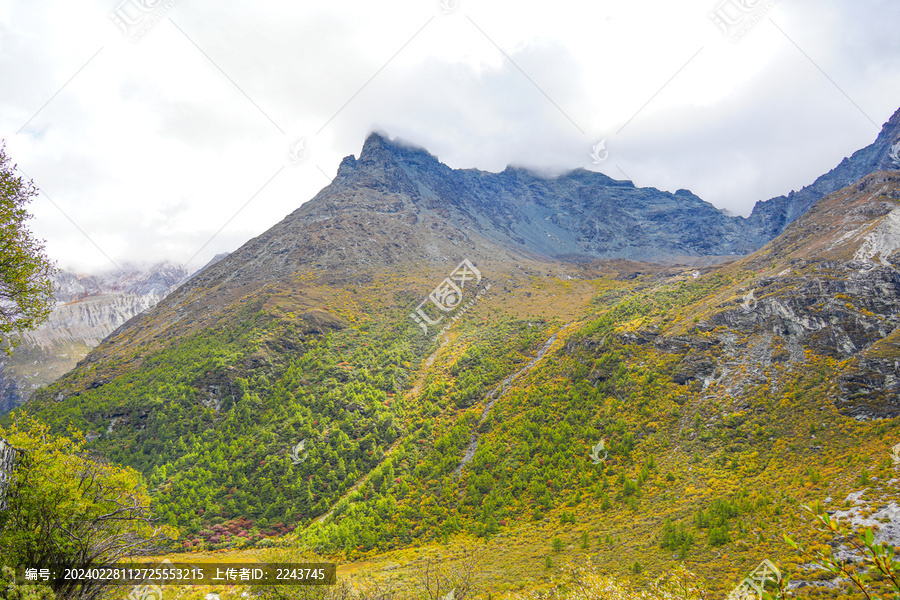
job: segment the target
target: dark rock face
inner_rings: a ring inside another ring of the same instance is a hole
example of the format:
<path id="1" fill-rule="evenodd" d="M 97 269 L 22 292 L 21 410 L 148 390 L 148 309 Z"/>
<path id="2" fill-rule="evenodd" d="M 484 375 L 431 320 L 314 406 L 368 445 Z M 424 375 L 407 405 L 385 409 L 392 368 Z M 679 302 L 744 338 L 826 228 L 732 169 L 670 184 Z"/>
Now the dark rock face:
<path id="1" fill-rule="evenodd" d="M 877 172 L 822 199 L 775 240 L 750 256 L 720 269 L 737 281 L 718 293 L 711 305 L 717 307 L 702 320 L 697 317 L 686 327 L 688 334 L 668 335 L 656 327 L 617 334 L 620 343 L 652 346 L 658 351 L 682 356 L 671 372 L 672 380 L 681 385 L 697 384 L 731 396 L 737 404 L 748 385 L 762 384 L 777 392 L 780 378 L 792 371 L 834 365 L 834 385 L 828 394 L 842 414 L 861 420 L 900 417 L 900 211 L 900 171 Z"/>
<path id="2" fill-rule="evenodd" d="M 755 301 L 752 310 L 741 308 L 716 314 L 710 320 L 714 326 L 725 326 L 734 331 L 748 333 L 763 330 L 785 338 L 789 338 L 821 355 L 844 359 L 852 356 L 873 343 L 886 337 L 900 324 L 900 273 L 892 267 L 885 267 L 864 263 L 851 262 L 823 272 L 820 276 L 785 277 L 770 281 L 761 280 L 754 290 Z"/>
<path id="3" fill-rule="evenodd" d="M 333 281 L 353 280 L 377 268 L 420 261 L 444 264 L 463 254 L 471 258 L 486 257 L 515 262 L 523 257 L 578 262 L 606 259 L 686 262 L 704 260 L 713 262 L 754 252 L 777 235 L 822 196 L 876 169 L 893 166 L 892 150 L 900 137 L 900 110 L 873 143 L 800 192 L 759 203 L 750 218 L 728 216 L 684 189 L 672 194 L 652 188 L 636 188 L 631 182 L 614 180 L 602 174 L 579 169 L 557 177 L 545 177 L 523 169 L 509 167 L 501 173 L 451 169 L 425 150 L 374 132 L 367 139 L 358 158 L 349 155 L 342 162 L 334 181 L 272 228 L 193 277 L 171 299 L 176 302 L 192 290 L 216 289 L 225 294 L 248 285 L 250 289 L 308 268 L 327 272 Z"/>
<path id="4" fill-rule="evenodd" d="M 874 172 L 900 169 L 900 159 L 896 158 L 895 149 L 900 141 L 900 109 L 898 109 L 883 127 L 875 142 L 846 158 L 835 168 L 818 178 L 812 184 L 786 196 L 781 196 L 757 203 L 748 219 L 755 238 L 762 239 L 771 239 L 780 234 L 791 223 L 801 216 L 817 201 L 827 195 L 854 183 Z"/>
<path id="5" fill-rule="evenodd" d="M 393 196 L 395 202 L 379 202 L 381 210 L 400 211 L 398 199 L 403 196 L 416 212 L 434 212 L 458 228 L 474 231 L 503 246 L 556 259 L 589 260 L 600 258 L 622 258 L 645 260 L 679 257 L 747 254 L 765 242 L 748 234 L 746 219 L 728 216 L 689 192 L 682 189 L 673 194 L 652 188 L 636 188 L 631 182 L 614 180 L 602 174 L 579 169 L 558 177 L 546 178 L 522 169 L 508 168 L 499 174 L 471 170 L 452 170 L 425 151 L 373 134 L 367 139 L 360 158 L 347 157 L 340 167 L 333 191 L 351 189 Z"/>
<path id="6" fill-rule="evenodd" d="M 783 357 L 771 352 L 767 363 L 786 362 L 802 363 L 804 351 L 849 362 L 840 375 L 834 401 L 841 413 L 862 420 L 892 418 L 900 415 L 900 354 L 891 349 L 890 341 L 900 329 L 900 273 L 896 268 L 857 261 L 824 267 L 817 275 L 781 278 L 755 290 L 756 301 L 751 311 L 744 308 L 718 313 L 710 320 L 716 325 L 725 325 L 730 331 L 751 336 L 767 331 L 789 349 Z"/>
<path id="7" fill-rule="evenodd" d="M 475 231 L 503 246 L 562 260 L 612 259 L 653 260 L 706 256 L 746 255 L 780 234 L 819 199 L 876 171 L 900 168 L 900 158 L 895 156 L 900 140 L 900 109 L 884 126 L 876 140 L 800 191 L 758 203 L 749 218 L 727 216 L 685 189 L 670 193 L 651 188 L 636 188 L 631 182 L 614 180 L 604 175 L 580 169 L 558 177 L 549 178 L 511 167 L 500 173 L 451 169 L 425 150 L 373 133 L 366 141 L 359 159 L 349 156 L 341 164 L 335 183 L 320 194 L 321 202 L 351 190 L 380 211 L 398 213 L 405 208 L 417 213 L 433 212 L 461 229 Z"/>
<path id="8" fill-rule="evenodd" d="M 682 385 L 695 381 L 702 381 L 712 376 L 714 373 L 716 366 L 715 362 L 704 355 L 691 353 L 687 355 L 678 366 L 672 377 L 673 381 Z"/>
<path id="9" fill-rule="evenodd" d="M 900 360 L 885 358 L 863 358 L 855 362 L 842 373 L 839 380 L 840 394 L 836 404 L 842 413 L 855 418 L 864 420 L 892 418 L 900 414 Z"/>

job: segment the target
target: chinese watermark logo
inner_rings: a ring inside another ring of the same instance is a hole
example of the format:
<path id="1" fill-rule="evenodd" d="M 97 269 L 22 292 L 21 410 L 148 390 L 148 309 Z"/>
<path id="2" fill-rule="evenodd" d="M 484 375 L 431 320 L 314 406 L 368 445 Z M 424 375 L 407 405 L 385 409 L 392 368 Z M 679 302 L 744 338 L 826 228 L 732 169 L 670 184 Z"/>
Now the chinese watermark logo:
<path id="1" fill-rule="evenodd" d="M 764 17 L 775 4 L 776 0 L 721 0 L 709 16 L 730 39 L 736 42 Z"/>
<path id="2" fill-rule="evenodd" d="M 439 6 L 441 13 L 445 15 L 450 13 L 454 11 L 459 5 L 459 0 L 439 0 Z"/>
<path id="3" fill-rule="evenodd" d="M 447 314 L 456 311 L 462 306 L 463 292 L 468 282 L 474 282 L 474 286 L 480 283 L 482 278 L 481 273 L 468 259 L 464 259 L 450 275 L 445 279 L 416 307 L 415 312 L 410 313 L 410 318 L 428 335 L 428 326 L 434 326 L 441 322 Z M 479 291 L 476 297 L 469 301 L 464 307 L 462 311 L 454 315 L 451 320 L 455 321 L 481 296 L 490 288 L 490 283 Z M 445 325 L 442 331 L 449 329 L 452 323 Z M 431 308 L 431 315 L 425 308 Z"/>
<path id="4" fill-rule="evenodd" d="M 170 8 L 176 4 L 179 0 L 167 0 L 164 4 L 162 0 L 121 0 L 114 10 L 109 16 L 122 31 L 126 35 L 133 41 L 138 41 L 156 23 L 163 18 Z"/>
<path id="5" fill-rule="evenodd" d="M 599 164 L 603 162 L 608 158 L 609 152 L 605 148 L 606 137 L 592 147 L 592 152 L 589 154 L 595 164 Z"/>
<path id="6" fill-rule="evenodd" d="M 309 452 L 307 449 L 304 453 L 306 440 L 301 440 L 297 445 L 293 447 L 290 454 L 291 462 L 295 465 L 302 463 L 308 456 Z M 304 452 L 302 456 L 300 456 L 300 452 Z"/>
<path id="7" fill-rule="evenodd" d="M 126 600 L 161 600 L 163 595 L 162 589 L 160 586 L 150 583 L 146 578 L 142 584 L 135 584 L 130 592 L 127 596 Z M 170 567 L 173 563 L 166 558 L 159 564 L 159 568 Z"/>
<path id="8" fill-rule="evenodd" d="M 294 144 L 291 148 L 289 155 L 292 162 L 297 163 L 301 163 L 308 157 L 308 153 L 304 146 L 305 140 L 302 138 Z"/>
<path id="9" fill-rule="evenodd" d="M 602 464 L 608 456 L 608 452 L 607 452 L 605 447 L 605 443 L 603 439 L 601 439 L 598 444 L 593 447 L 590 457 L 594 465 Z M 599 452 L 601 451 L 605 452 L 603 458 L 599 458 Z"/>
<path id="10" fill-rule="evenodd" d="M 757 304 L 757 300 L 754 295 L 754 290 L 750 290 L 747 294 L 744 295 L 741 303 L 742 309 L 746 312 L 751 312 L 756 308 Z"/>
<path id="11" fill-rule="evenodd" d="M 728 600 L 763 600 L 766 583 L 771 582 L 777 585 L 781 580 L 781 573 L 777 567 L 769 560 L 765 559 L 729 594 Z"/>
<path id="12" fill-rule="evenodd" d="M 892 163 L 900 168 L 900 141 L 892 146 L 890 150 L 889 157 Z"/>
<path id="13" fill-rule="evenodd" d="M 162 590 L 159 585 L 149 584 L 139 585 L 134 586 L 132 590 L 127 597 L 127 600 L 162 600 Z"/>

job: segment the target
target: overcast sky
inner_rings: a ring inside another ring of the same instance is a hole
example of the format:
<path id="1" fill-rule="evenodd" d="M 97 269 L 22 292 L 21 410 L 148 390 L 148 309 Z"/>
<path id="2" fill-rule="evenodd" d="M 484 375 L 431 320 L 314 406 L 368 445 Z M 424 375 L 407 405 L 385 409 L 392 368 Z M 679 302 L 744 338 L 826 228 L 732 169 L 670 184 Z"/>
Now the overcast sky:
<path id="1" fill-rule="evenodd" d="M 230 251 L 274 224 L 329 183 L 344 155 L 358 155 L 366 135 L 376 129 L 424 147 L 450 167 L 501 171 L 509 164 L 558 173 L 581 167 L 669 191 L 686 188 L 720 208 L 747 215 L 756 201 L 798 189 L 875 139 L 882 125 L 900 105 L 900 4 L 895 0 L 598 0 L 591 2 L 436 0 L 382 2 L 151 0 L 0 0 L 0 133 L 11 156 L 44 193 L 32 202 L 32 227 L 61 267 L 87 272 L 168 259 L 199 268 L 217 252 Z"/>

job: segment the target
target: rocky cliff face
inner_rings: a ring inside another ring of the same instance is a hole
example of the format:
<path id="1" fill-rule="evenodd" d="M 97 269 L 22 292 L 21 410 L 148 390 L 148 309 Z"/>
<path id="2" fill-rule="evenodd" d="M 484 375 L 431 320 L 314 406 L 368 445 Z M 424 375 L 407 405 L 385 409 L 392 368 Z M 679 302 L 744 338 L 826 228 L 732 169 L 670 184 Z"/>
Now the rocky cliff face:
<path id="1" fill-rule="evenodd" d="M 519 260 L 524 256 L 572 263 L 606 259 L 709 263 L 751 253 L 776 236 L 820 198 L 872 172 L 900 162 L 895 151 L 900 140 L 900 110 L 884 127 L 876 141 L 800 192 L 758 203 L 750 218 L 729 216 L 686 190 L 670 193 L 651 188 L 636 188 L 631 182 L 614 180 L 602 174 L 579 169 L 558 177 L 544 177 L 522 169 L 508 168 L 500 173 L 450 169 L 427 151 L 377 133 L 368 136 L 359 157 L 345 157 L 332 184 L 279 223 L 194 279 L 191 286 L 206 297 L 212 288 L 249 289 L 305 269 L 322 269 L 333 277 L 352 278 L 381 266 L 444 261 L 460 255 Z M 221 301 L 205 298 L 216 306 Z"/>
<path id="2" fill-rule="evenodd" d="M 55 290 L 54 300 L 60 305 L 90 297 L 107 294 L 163 297 L 175 286 L 184 281 L 189 274 L 184 266 L 165 262 L 146 268 L 127 267 L 121 271 L 113 271 L 96 275 L 83 275 L 61 270 L 54 279 Z"/>
<path id="3" fill-rule="evenodd" d="M 35 330 L 18 335 L 20 344 L 11 357 L 0 356 L 0 413 L 8 411 L 25 401 L 33 389 L 50 383 L 69 370 L 104 338 L 134 316 L 153 307 L 173 289 L 187 278 L 188 272 L 183 266 L 170 263 L 161 263 L 148 269 L 128 268 L 123 271 L 96 275 L 83 275 L 62 271 L 54 279 L 56 305 L 47 321 Z"/>
<path id="4" fill-rule="evenodd" d="M 23 333 L 19 336 L 23 344 L 46 350 L 59 343 L 80 341 L 92 347 L 96 345 L 104 338 L 135 315 L 151 308 L 158 303 L 168 290 L 164 290 L 162 295 L 151 293 L 142 295 L 130 293 L 107 293 L 89 297 L 56 306 L 47 321 L 35 330 Z"/>
<path id="5" fill-rule="evenodd" d="M 579 169 L 560 177 L 546 178 L 522 169 L 508 168 L 499 174 L 472 170 L 451 170 L 425 151 L 374 133 L 367 139 L 359 159 L 350 156 L 343 161 L 333 187 L 323 191 L 323 199 L 347 194 L 386 195 L 402 198 L 413 214 L 432 214 L 460 229 L 475 232 L 501 246 L 554 259 L 585 261 L 601 258 L 625 258 L 634 260 L 685 259 L 702 256 L 744 255 L 761 245 L 747 235 L 745 219 L 728 216 L 684 189 L 673 194 L 652 188 L 636 188 L 631 182 L 614 180 L 602 174 Z"/>
<path id="6" fill-rule="evenodd" d="M 450 169 L 426 151 L 375 133 L 367 138 L 359 157 L 345 157 L 333 183 L 284 219 L 219 262 L 203 270 L 142 318 L 129 321 L 87 360 L 102 362 L 101 354 L 133 351 L 129 339 L 165 340 L 214 325 L 248 297 L 270 286 L 295 286 L 299 273 L 320 273 L 328 283 L 351 283 L 405 270 L 442 272 L 466 258 L 495 272 L 512 267 L 523 274 L 545 274 L 546 268 L 562 269 L 603 258 L 652 259 L 674 261 L 714 260 L 749 253 L 763 243 L 748 236 L 745 218 L 730 217 L 685 190 L 670 193 L 617 181 L 598 173 L 578 169 L 564 176 L 549 178 L 511 167 L 500 173 Z"/>
<path id="7" fill-rule="evenodd" d="M 569 261 L 605 259 L 656 260 L 689 262 L 700 257 L 747 255 L 777 236 L 821 198 L 878 171 L 900 168 L 900 109 L 885 124 L 875 142 L 845 159 L 834 169 L 798 192 L 758 203 L 749 218 L 728 216 L 686 190 L 670 193 L 651 188 L 636 188 L 631 182 L 614 180 L 604 175 L 580 169 L 558 177 L 547 178 L 522 169 L 508 168 L 500 173 L 450 169 L 425 150 L 373 133 L 366 141 L 359 158 L 344 158 L 334 183 L 286 219 L 306 224 L 327 220 L 366 207 L 382 213 L 403 213 L 414 225 L 418 218 L 427 216 L 439 219 L 462 231 L 476 233 L 502 247 L 529 254 Z"/>
<path id="8" fill-rule="evenodd" d="M 758 203 L 749 218 L 728 216 L 685 189 L 670 193 L 651 188 L 636 188 L 631 182 L 614 180 L 604 175 L 580 169 L 558 177 L 546 177 L 511 167 L 500 173 L 451 169 L 425 150 L 375 132 L 367 138 L 359 157 L 345 157 L 333 183 L 274 227 L 225 261 L 222 269 L 242 269 L 249 260 L 257 267 L 278 265 L 278 271 L 294 271 L 308 266 L 350 272 L 377 264 L 436 258 L 489 244 L 515 253 L 566 261 L 617 259 L 691 262 L 706 257 L 729 257 L 751 253 L 778 235 L 822 197 L 879 170 L 900 167 L 900 110 L 887 122 L 873 144 L 857 152 L 809 186 L 785 196 Z"/>
<path id="9" fill-rule="evenodd" d="M 839 165 L 809 185 L 796 192 L 757 203 L 748 219 L 755 237 L 767 240 L 779 235 L 791 223 L 801 216 L 819 199 L 844 187 L 855 183 L 872 172 L 892 170 L 900 168 L 900 109 L 898 109 L 883 127 L 876 140 L 870 145 L 843 159 Z"/>
<path id="10" fill-rule="evenodd" d="M 624 335 L 629 343 L 650 344 L 665 352 L 684 355 L 672 378 L 685 385 L 698 382 L 738 401 L 752 385 L 767 385 L 778 393 L 781 378 L 795 369 L 814 369 L 830 360 L 841 366 L 831 396 L 841 413 L 863 420 L 900 416 L 900 207 L 900 171 L 872 173 L 855 184 L 821 199 L 777 238 L 752 255 L 723 268 L 720 272 L 740 282 L 711 297 L 706 313 L 687 315 L 671 331 L 682 335 L 670 335 L 656 328 Z"/>
<path id="11" fill-rule="evenodd" d="M 368 137 L 358 158 L 351 156 L 344 158 L 334 181 L 308 202 L 222 260 L 202 270 L 151 311 L 127 322 L 86 360 L 96 365 L 116 354 L 120 360 L 136 350 L 129 341 L 140 338 L 154 345 L 221 322 L 251 296 L 263 295 L 268 287 L 294 287 L 300 274 L 314 274 L 330 284 L 359 283 L 385 273 L 405 270 L 444 272 L 464 258 L 484 266 L 497 265 L 496 271 L 514 265 L 523 276 L 568 268 L 600 259 L 618 259 L 709 264 L 750 254 L 779 234 L 819 197 L 878 168 L 900 161 L 894 150 L 900 142 L 900 110 L 873 143 L 800 192 L 785 198 L 759 203 L 750 218 L 729 216 L 684 189 L 674 193 L 644 188 L 581 169 L 556 177 L 544 177 L 522 169 L 508 168 L 500 173 L 451 169 L 426 151 L 376 133 Z"/>

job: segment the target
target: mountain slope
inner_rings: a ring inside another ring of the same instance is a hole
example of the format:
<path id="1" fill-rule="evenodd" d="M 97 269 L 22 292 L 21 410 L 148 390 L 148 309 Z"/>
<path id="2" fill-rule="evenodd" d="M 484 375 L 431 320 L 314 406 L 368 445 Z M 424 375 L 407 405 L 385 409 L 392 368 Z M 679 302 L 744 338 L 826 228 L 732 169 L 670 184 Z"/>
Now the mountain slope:
<path id="1" fill-rule="evenodd" d="M 685 190 L 673 194 L 650 188 L 636 188 L 629 182 L 616 181 L 601 174 L 579 169 L 560 177 L 546 178 L 521 169 L 508 168 L 502 173 L 488 173 L 475 170 L 452 170 L 423 150 L 374 134 L 367 139 L 359 160 L 349 157 L 343 160 L 336 179 L 344 185 L 405 195 L 423 212 L 430 212 L 465 230 L 479 232 L 502 246 L 554 259 L 587 260 L 606 258 L 651 259 L 693 256 L 744 254 L 750 247 L 742 238 L 741 219 L 727 216 Z"/>
<path id="2" fill-rule="evenodd" d="M 621 574 L 639 557 L 642 570 L 654 576 L 685 557 L 717 593 L 725 593 L 764 557 L 774 560 L 801 586 L 795 593 L 848 597 L 847 585 L 801 566 L 781 539 L 783 531 L 814 544 L 831 543 L 837 553 L 849 551 L 840 541 L 812 534 L 802 505 L 821 500 L 844 508 L 857 520 L 876 510 L 883 526 L 875 537 L 895 545 L 899 542 L 890 506 L 900 495 L 888 454 L 896 439 L 897 389 L 886 383 L 899 380 L 895 349 L 900 289 L 892 229 L 900 207 L 900 172 L 874 173 L 853 186 L 828 196 L 769 245 L 748 257 L 700 276 L 642 277 L 600 288 L 589 313 L 568 328 L 553 327 L 541 336 L 558 342 L 514 382 L 459 399 L 466 377 L 505 353 L 474 330 L 461 333 L 454 346 L 439 349 L 432 364 L 421 371 L 426 387 L 410 394 L 423 404 L 434 403 L 443 408 L 433 425 L 403 445 L 404 451 L 376 471 L 367 493 L 352 494 L 325 522 L 308 527 L 297 538 L 313 548 L 393 547 L 394 540 L 465 531 L 502 538 L 486 571 L 504 573 L 497 585 L 540 584 L 551 554 L 548 540 L 558 535 L 567 558 L 592 559 Z M 860 382 L 857 360 L 876 354 L 883 362 L 869 369 L 868 393 L 847 396 L 845 382 Z M 601 439 L 607 456 L 599 466 L 588 455 Z M 394 485 L 382 479 L 385 468 L 400 475 Z"/>
<path id="3" fill-rule="evenodd" d="M 543 271 L 545 262 L 556 274 L 596 259 L 651 260 L 703 264 L 753 252 L 782 231 L 784 227 L 842 180 L 858 178 L 881 165 L 892 164 L 892 150 L 900 140 L 900 110 L 885 125 L 877 141 L 790 198 L 759 203 L 750 218 L 730 217 L 683 189 L 673 194 L 613 180 L 603 175 L 580 169 L 559 177 L 547 178 L 513 167 L 499 173 L 451 169 L 424 150 L 376 133 L 368 136 L 359 158 L 345 157 L 332 184 L 270 229 L 216 264 L 206 268 L 153 313 L 127 324 L 115 339 L 140 340 L 152 346 L 224 320 L 245 297 L 261 295 L 265 286 L 275 286 L 283 292 L 294 285 L 298 273 L 317 273 L 325 283 L 369 282 L 373 273 L 385 271 L 437 277 L 449 264 L 465 258 L 487 267 L 517 265 L 519 278 Z M 96 351 L 97 362 L 108 351 L 122 360 L 122 354 L 112 342 Z M 130 352 L 127 342 L 120 350 Z"/>
<path id="4" fill-rule="evenodd" d="M 595 556 L 610 568 L 639 582 L 685 559 L 721 593 L 764 557 L 774 559 L 798 580 L 813 580 L 781 541 L 781 532 L 817 542 L 799 505 L 826 498 L 851 510 L 857 497 L 874 505 L 899 499 L 887 452 L 896 437 L 898 300 L 897 235 L 900 171 L 876 172 L 824 198 L 763 247 L 737 261 L 697 270 L 616 260 L 587 262 L 593 238 L 559 237 L 579 259 L 566 261 L 542 240 L 553 225 L 549 189 L 570 210 L 596 211 L 621 184 L 584 172 L 547 180 L 509 169 L 505 174 L 451 172 L 424 152 L 371 136 L 359 159 L 346 159 L 334 183 L 271 229 L 188 281 L 158 305 L 121 326 L 70 373 L 34 395 L 27 408 L 60 429 L 73 425 L 86 431 L 94 451 L 144 472 L 151 485 L 158 517 L 180 528 L 182 549 L 242 547 L 293 531 L 293 543 L 346 557 L 462 535 L 503 538 L 503 552 L 491 557 L 497 591 L 515 584 L 539 585 L 554 569 L 546 559 L 555 535 L 569 556 Z M 713 209 L 680 194 L 665 196 L 624 186 L 618 200 L 633 214 L 697 215 Z M 428 301 L 431 318 L 450 305 L 439 325 L 424 332 L 409 315 Z M 464 258 L 470 261 L 469 283 L 448 296 Z M 497 207 L 489 189 L 513 189 Z M 597 462 L 589 454 L 602 439 L 607 457 Z M 719 215 L 723 230 L 745 221 Z M 890 527 L 877 535 L 898 544 Z M 731 245 L 724 233 L 710 247 Z M 587 535 L 587 551 L 575 549 Z"/>
<path id="5" fill-rule="evenodd" d="M 183 266 L 163 262 L 146 269 L 128 267 L 123 271 L 98 275 L 80 275 L 65 271 L 58 272 L 54 278 L 54 296 L 55 306 L 48 319 L 36 329 L 16 335 L 20 343 L 11 356 L 0 356 L 0 413 L 8 411 L 24 402 L 33 390 L 50 383 L 70 370 L 109 334 L 134 316 L 151 308 L 187 277 L 188 273 Z"/>
<path id="6" fill-rule="evenodd" d="M 838 166 L 818 178 L 811 184 L 796 192 L 792 192 L 787 196 L 779 196 L 756 204 L 749 218 L 749 222 L 757 238 L 768 240 L 783 232 L 786 227 L 804 213 L 819 199 L 848 185 L 852 185 L 870 173 L 900 168 L 900 110 L 899 108 L 883 126 L 875 141 L 868 146 L 853 153 L 850 157 L 844 158 Z"/>

